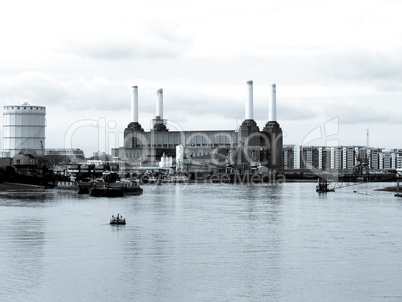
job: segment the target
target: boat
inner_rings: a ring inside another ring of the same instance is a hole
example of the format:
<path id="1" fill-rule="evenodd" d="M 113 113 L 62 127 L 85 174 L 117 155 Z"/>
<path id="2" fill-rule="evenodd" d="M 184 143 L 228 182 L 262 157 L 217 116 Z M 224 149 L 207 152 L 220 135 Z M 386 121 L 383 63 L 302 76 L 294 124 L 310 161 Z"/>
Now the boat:
<path id="1" fill-rule="evenodd" d="M 115 225 L 125 225 L 126 223 L 126 219 L 122 217 L 122 216 L 118 214 L 116 218 L 113 214 L 112 217 L 110 220 L 110 224 Z"/>
<path id="2" fill-rule="evenodd" d="M 78 190 L 79 188 L 78 194 L 89 194 L 89 191 L 92 186 L 93 188 L 93 186 L 96 182 L 103 181 L 103 179 L 92 180 L 91 178 L 86 178 L 79 182 L 78 183 Z"/>
<path id="3" fill-rule="evenodd" d="M 335 189 L 333 188 L 329 188 L 329 183 L 328 181 L 323 179 L 324 178 L 318 178 L 318 182 L 316 188 L 316 192 L 320 193 L 335 192 Z"/>
<path id="4" fill-rule="evenodd" d="M 140 187 L 139 182 L 135 181 L 130 181 L 128 182 L 120 182 L 115 184 L 117 184 L 121 187 L 124 193 L 124 195 L 140 195 L 143 193 L 143 189 Z"/>
<path id="5" fill-rule="evenodd" d="M 397 197 L 402 197 L 402 193 L 395 193 L 394 196 Z"/>
<path id="6" fill-rule="evenodd" d="M 92 196 L 97 197 L 122 197 L 124 196 L 124 192 L 122 188 L 120 187 L 115 186 L 112 184 L 104 182 L 105 183 L 99 182 L 93 185 L 89 190 L 89 194 Z"/>
<path id="7" fill-rule="evenodd" d="M 143 189 L 141 188 L 137 182 L 116 182 L 112 183 L 104 182 L 96 182 L 89 190 L 89 195 L 96 197 L 122 197 L 126 195 L 139 195 L 143 193 Z"/>
<path id="8" fill-rule="evenodd" d="M 359 191 L 354 190 L 354 194 L 355 193 L 363 195 L 371 195 L 369 192 L 365 192 Z"/>

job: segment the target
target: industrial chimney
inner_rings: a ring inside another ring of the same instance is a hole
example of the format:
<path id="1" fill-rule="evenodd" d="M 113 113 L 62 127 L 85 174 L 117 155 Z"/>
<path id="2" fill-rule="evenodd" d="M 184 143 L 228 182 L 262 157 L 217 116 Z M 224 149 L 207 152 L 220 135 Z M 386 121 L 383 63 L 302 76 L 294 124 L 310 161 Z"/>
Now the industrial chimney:
<path id="1" fill-rule="evenodd" d="M 276 119 L 276 84 L 270 84 L 271 90 L 271 96 L 269 100 L 268 109 L 268 121 L 265 125 L 263 131 L 266 135 L 268 143 L 268 147 L 265 151 L 267 152 L 268 156 L 263 159 L 268 162 L 267 163 L 268 168 L 272 169 L 272 171 L 283 171 L 284 164 L 283 163 L 283 133 L 281 128 Z"/>
<path id="2" fill-rule="evenodd" d="M 254 81 L 250 80 L 248 81 L 247 82 L 248 92 L 247 99 L 245 105 L 245 120 L 253 120 L 253 82 Z"/>
<path id="3" fill-rule="evenodd" d="M 160 121 L 161 120 L 163 120 L 163 89 L 161 88 L 157 90 L 157 94 L 156 111 L 156 118 L 157 120 L 159 116 Z"/>
<path id="4" fill-rule="evenodd" d="M 271 90 L 271 98 L 269 99 L 268 110 L 268 121 L 271 122 L 275 122 L 276 120 L 276 84 L 272 83 L 274 84 L 270 84 Z"/>
<path id="5" fill-rule="evenodd" d="M 132 90 L 131 105 L 131 122 L 138 123 L 138 86 L 132 86 Z"/>
<path id="6" fill-rule="evenodd" d="M 163 90 L 164 89 L 161 88 L 157 89 L 156 111 L 156 115 L 154 120 L 153 121 L 153 130 L 158 131 L 167 131 L 166 124 L 165 126 L 166 121 L 164 121 L 163 116 Z"/>

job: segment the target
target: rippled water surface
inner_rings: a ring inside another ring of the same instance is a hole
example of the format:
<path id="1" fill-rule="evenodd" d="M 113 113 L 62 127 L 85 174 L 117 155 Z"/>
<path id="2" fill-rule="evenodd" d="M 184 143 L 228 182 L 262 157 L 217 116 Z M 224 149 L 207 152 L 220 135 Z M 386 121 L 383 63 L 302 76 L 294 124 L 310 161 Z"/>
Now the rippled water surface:
<path id="1" fill-rule="evenodd" d="M 402 198 L 395 198 L 392 193 L 372 191 L 388 184 L 366 184 L 357 188 L 371 195 L 355 194 L 356 187 L 344 188 L 325 195 L 317 194 L 313 183 L 290 183 L 279 185 L 168 185 L 144 187 L 144 195 L 119 198 L 96 198 L 70 191 L 53 190 L 0 192 L 0 301 L 109 301 L 114 298 L 129 301 L 402 301 Z M 127 220 L 126 226 L 113 226 L 108 223 L 111 215 L 121 213 Z"/>

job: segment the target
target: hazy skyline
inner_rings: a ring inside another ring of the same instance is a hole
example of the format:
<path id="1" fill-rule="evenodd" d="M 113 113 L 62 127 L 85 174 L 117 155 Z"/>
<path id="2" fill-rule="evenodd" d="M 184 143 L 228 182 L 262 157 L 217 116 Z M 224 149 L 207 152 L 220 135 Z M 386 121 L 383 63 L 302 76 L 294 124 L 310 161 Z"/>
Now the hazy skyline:
<path id="1" fill-rule="evenodd" d="M 143 1 L 38 1 L 10 2 L 3 4 L 0 13 L 0 28 L 2 43 L 0 50 L 0 106 L 29 102 L 47 107 L 46 148 L 64 147 L 65 137 L 72 125 L 77 129 L 72 138 L 73 147 L 83 149 L 88 157 L 96 150 L 109 152 L 114 143 L 123 145 L 114 138 L 114 133 L 122 133 L 129 122 L 131 86 L 137 84 L 139 91 L 139 121 L 145 130 L 149 130 L 151 119 L 155 116 L 156 89 L 164 88 L 164 118 L 180 125 L 185 130 L 234 129 L 243 121 L 248 79 L 254 81 L 254 118 L 261 129 L 268 120 L 269 83 L 277 83 L 277 118 L 285 134 L 284 144 L 302 144 L 311 131 L 321 126 L 323 139 L 310 142 L 315 145 L 324 145 L 329 141 L 337 141 L 342 145 L 366 145 L 366 129 L 370 129 L 370 146 L 392 148 L 402 147 L 399 141 L 402 125 L 400 114 L 402 94 L 402 60 L 400 55 L 402 48 L 402 22 L 399 15 L 402 10 L 402 3 L 398 1 L 254 1 Z M 339 130 L 324 131 L 324 125 L 329 121 L 339 121 Z M 99 129 L 87 126 L 98 121 L 107 133 L 98 141 Z"/>

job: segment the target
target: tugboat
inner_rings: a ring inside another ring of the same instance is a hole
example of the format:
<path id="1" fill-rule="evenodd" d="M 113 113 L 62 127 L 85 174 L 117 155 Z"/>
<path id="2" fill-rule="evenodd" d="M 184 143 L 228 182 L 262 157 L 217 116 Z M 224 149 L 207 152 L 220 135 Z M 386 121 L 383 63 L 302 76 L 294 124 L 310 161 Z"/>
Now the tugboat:
<path id="1" fill-rule="evenodd" d="M 320 193 L 335 192 L 335 189 L 327 187 L 329 186 L 329 182 L 328 181 L 323 179 L 324 178 L 318 178 L 318 182 L 316 188 L 316 192 Z"/>
<path id="2" fill-rule="evenodd" d="M 126 223 L 126 219 L 124 218 L 119 214 L 118 213 L 116 218 L 113 214 L 112 217 L 110 220 L 110 224 L 113 225 L 125 225 Z"/>

